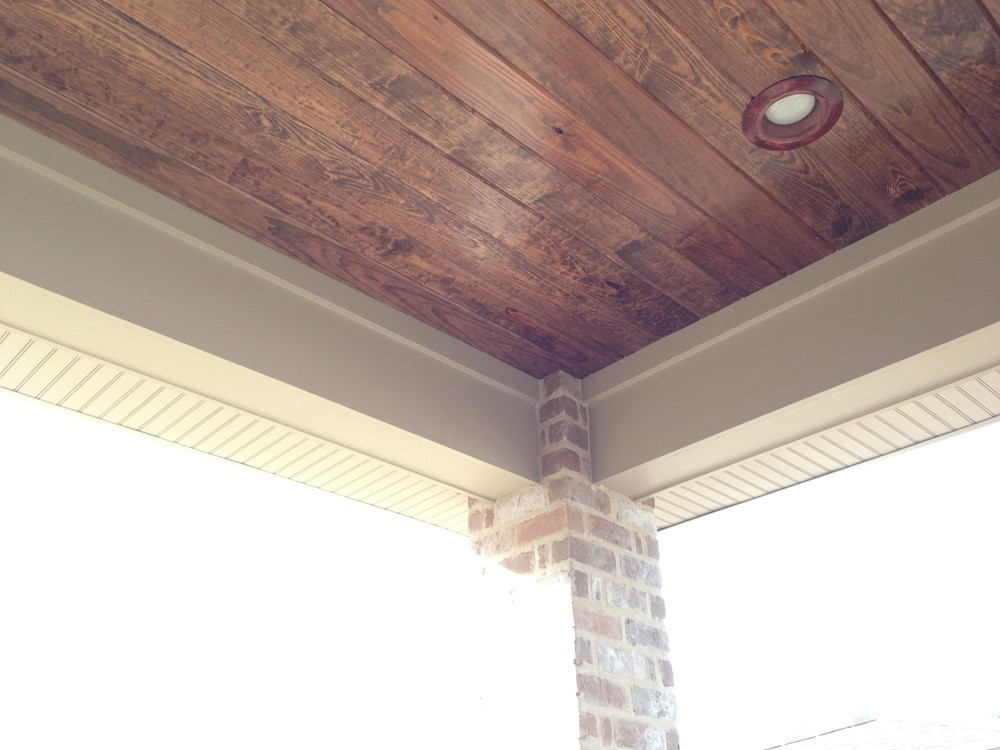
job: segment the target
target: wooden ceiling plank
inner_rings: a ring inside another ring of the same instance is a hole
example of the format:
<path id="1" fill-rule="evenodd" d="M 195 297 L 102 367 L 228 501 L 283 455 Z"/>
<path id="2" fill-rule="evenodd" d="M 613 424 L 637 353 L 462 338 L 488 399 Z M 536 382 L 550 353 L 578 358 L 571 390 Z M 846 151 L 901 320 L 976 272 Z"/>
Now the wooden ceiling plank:
<path id="1" fill-rule="evenodd" d="M 372 192 L 365 174 L 367 167 L 359 162 L 344 164 L 337 161 L 333 143 L 310 145 L 315 152 L 326 151 L 324 167 L 318 176 L 314 170 L 303 175 L 311 183 L 298 188 L 298 193 L 305 204 L 311 187 L 319 188 L 319 183 L 329 183 L 340 196 L 354 201 L 354 206 L 377 208 L 380 218 L 395 219 L 395 225 L 424 242 L 439 247 L 468 246 L 463 252 L 476 252 L 480 258 L 493 256 L 496 267 L 487 269 L 499 286 L 507 279 L 504 266 L 512 279 L 522 278 L 522 291 L 511 293 L 513 298 L 526 297 L 532 288 L 531 278 L 541 274 L 518 254 L 511 252 L 450 219 L 447 214 L 436 214 L 432 205 L 386 176 L 375 176 L 371 181 Z M 632 317 L 627 326 L 619 324 L 604 339 L 616 346 L 628 346 L 633 350 L 694 320 L 695 316 L 669 300 L 660 297 L 642 282 L 610 264 L 602 255 L 582 259 L 572 253 L 577 248 L 553 246 L 546 237 L 534 236 L 534 247 L 541 247 L 548 251 L 547 261 L 573 282 L 595 287 L 600 296 L 617 299 Z M 304 129 L 290 125 L 289 118 L 266 109 L 264 104 L 260 111 L 261 118 L 274 125 L 291 129 L 301 140 Z M 575 299 L 566 300 L 568 312 L 557 322 L 562 325 L 567 314 L 596 303 L 577 294 Z M 215 88 L 201 112 L 213 114 L 224 98 L 222 89 Z M 245 119 L 242 114 L 247 102 L 236 102 L 229 123 L 239 129 Z M 581 341 L 599 341 L 599 332 L 589 325 Z M 545 289 L 545 300 L 558 297 L 559 290 Z M 636 331 L 631 326 L 638 319 L 649 332 Z M 259 134 L 245 131 L 239 135 L 250 142 Z M 280 151 L 285 142 L 272 140 L 269 145 Z M 141 62 L 133 58 L 128 69 L 139 67 Z M 531 306 L 541 306 L 542 300 L 536 297 Z M 227 124 L 224 120 L 214 123 L 221 129 Z M 196 81 L 187 90 L 196 91 Z M 619 356 L 629 351 L 616 349 Z M 567 292 L 574 293 L 570 283 Z M 128 44 L 122 39 L 117 45 Z"/>
<path id="2" fill-rule="evenodd" d="M 975 0 L 875 0 L 882 10 L 902 33 L 951 94 L 991 141 L 995 150 L 1000 148 L 1000 35 L 983 7 Z"/>
<path id="3" fill-rule="evenodd" d="M 782 272 L 765 260 L 742 239 L 718 228 L 719 239 L 711 259 L 688 254 L 682 243 L 714 221 L 646 169 L 638 165 L 583 120 L 530 81 L 435 6 L 422 0 L 377 7 L 365 1 L 342 0 L 328 5 L 447 90 L 576 181 L 591 190 L 654 235 L 675 246 L 698 265 L 744 295 L 781 278 Z"/>
<path id="4" fill-rule="evenodd" d="M 310 61 L 325 77 L 352 90 L 459 162 L 515 200 L 498 200 L 488 216 L 497 223 L 492 234 L 510 244 L 547 253 L 537 261 L 549 265 L 566 264 L 576 283 L 589 288 L 594 295 L 610 297 L 609 303 L 628 311 L 634 322 L 661 337 L 696 319 L 653 293 L 654 288 L 701 318 L 738 298 L 690 261 L 658 242 L 658 251 L 666 254 L 673 274 L 664 285 L 647 284 L 615 251 L 634 241 L 656 242 L 632 223 L 455 101 L 435 84 L 316 0 L 286 0 L 277 10 L 269 0 L 220 0 L 219 4 L 251 23 L 256 29 L 287 50 Z M 524 192 L 514 177 L 522 164 L 528 173 L 563 195 L 573 186 L 574 205 L 567 207 L 557 203 L 542 212 L 528 208 L 519 201 L 531 203 L 544 196 Z M 592 233 L 580 237 L 581 219 L 588 220 L 595 205 L 600 206 L 598 218 L 626 224 L 626 238 L 609 242 L 606 223 L 597 237 Z M 592 248 L 602 250 L 613 262 L 605 262 Z M 546 216 L 555 213 L 554 222 Z"/>
<path id="5" fill-rule="evenodd" d="M 628 267 L 620 251 L 637 243 L 648 246 L 662 260 L 661 274 L 646 278 L 652 285 L 702 318 L 740 298 L 681 254 L 648 235 L 632 221 L 461 104 L 432 81 L 317 0 L 285 0 L 277 9 L 271 0 L 219 0 L 221 4 L 294 53 L 310 60 L 325 77 L 340 83 L 508 195 L 544 216 L 542 224 L 550 222 Z"/>
<path id="6" fill-rule="evenodd" d="M 410 227 L 399 227 L 427 244 L 434 244 L 425 232 L 444 229 L 444 223 L 463 236 L 452 235 L 453 242 L 437 245 L 438 250 L 451 251 L 451 259 L 466 264 L 489 258 L 491 266 L 480 273 L 497 275 L 498 288 L 503 288 L 503 270 L 511 272 L 506 286 L 517 285 L 517 296 L 527 298 L 532 287 L 543 286 L 543 297 L 531 301 L 530 307 L 539 310 L 561 304 L 560 326 L 572 331 L 574 317 L 589 331 L 578 330 L 580 342 L 589 340 L 622 356 L 697 319 L 694 315 L 655 290 L 631 272 L 608 262 L 604 256 L 561 233 L 558 244 L 533 231 L 532 242 L 520 254 L 480 235 L 451 212 L 457 208 L 470 207 L 474 216 L 481 204 L 457 187 L 457 179 L 466 184 L 476 179 L 431 150 L 430 156 L 452 171 L 456 188 L 438 202 L 445 206 L 435 216 L 430 210 L 406 211 L 383 202 L 378 208 L 398 221 L 411 221 Z M 179 8 L 171 2 L 171 13 L 187 18 L 203 10 L 198 31 L 189 32 L 188 24 L 166 17 L 152 5 L 142 5 L 140 19 L 182 47 L 194 47 L 204 58 L 215 61 L 228 54 L 226 72 L 243 74 L 242 84 L 294 89 L 297 83 L 299 97 L 312 96 L 312 110 L 322 106 L 323 112 L 297 110 L 313 125 L 328 125 L 331 118 L 352 123 L 348 139 L 368 122 L 373 130 L 385 129 L 386 123 L 363 118 L 358 110 L 359 100 L 336 113 L 327 104 L 343 105 L 337 92 L 329 91 L 319 76 L 310 77 L 297 60 L 281 59 L 277 48 L 254 36 L 253 29 L 217 7 L 212 11 L 200 3 Z M 426 161 L 409 162 L 403 131 L 385 133 L 391 143 L 402 143 L 394 151 L 406 159 L 396 176 L 419 175 Z M 275 83 L 250 70 L 253 57 L 262 61 L 261 65 L 288 73 Z M 485 184 L 495 205 L 486 213 L 502 215 L 502 209 L 517 205 Z M 381 176 L 377 188 L 393 188 L 388 197 L 398 197 L 401 191 Z M 330 142 L 322 149 L 312 142 L 312 149 L 332 159 Z M 122 11 L 136 10 L 135 3 L 117 2 Z M 489 251 L 472 258 L 477 245 Z M 344 181 L 336 187 L 341 192 L 350 184 Z M 396 162 L 385 160 L 378 165 L 383 167 Z M 366 166 L 358 169 L 357 175 L 372 167 Z M 424 188 L 433 195 L 434 184 Z M 214 93 L 221 94 L 224 87 L 220 85 Z M 378 151 L 371 158 L 383 158 Z M 376 148 L 385 149 L 384 140 Z"/>
<path id="7" fill-rule="evenodd" d="M 494 0 L 436 0 L 457 21 L 486 42 L 504 58 L 620 149 L 627 157 L 642 164 L 710 216 L 715 218 L 788 274 L 802 267 L 776 250 L 789 244 L 826 246 L 818 254 L 828 253 L 831 247 L 793 213 L 712 148 L 707 141 L 662 107 L 638 84 L 591 45 L 541 0 L 498 2 Z"/>
<path id="8" fill-rule="evenodd" d="M 755 92 L 746 92 L 719 71 L 712 60 L 672 26 L 664 15 L 645 2 L 606 3 L 601 0 L 547 0 L 548 5 L 675 115 L 764 188 L 772 197 L 779 198 L 835 247 L 846 246 L 889 224 L 897 213 L 885 191 L 870 185 L 864 172 L 842 154 L 830 161 L 823 152 L 807 147 L 779 154 L 753 145 L 742 135 L 741 122 L 744 108 Z M 780 249 L 793 256 L 784 263 L 806 265 L 822 257 L 821 248 L 790 243 Z"/>
<path id="9" fill-rule="evenodd" d="M 559 172 L 469 110 L 411 67 L 317 0 L 284 0 L 279 4 L 271 0 L 217 0 L 217 4 L 244 20 L 276 44 L 301 57 L 328 79 L 342 85 L 394 118 L 472 171 L 485 177 L 497 188 L 528 205 L 542 196 L 570 182 Z"/>
<path id="10" fill-rule="evenodd" d="M 598 246 L 610 234 L 615 238 L 613 256 L 631 270 L 637 273 L 651 285 L 700 317 L 705 317 L 740 299 L 741 295 L 691 261 L 689 256 L 697 254 L 688 248 L 694 243 L 689 239 L 681 239 L 677 247 L 687 250 L 687 255 L 649 234 L 618 211 L 609 207 L 575 183 L 569 180 L 574 189 L 554 191 L 533 202 L 532 206 L 584 241 Z M 656 269 L 633 262 L 633 257 L 640 253 L 656 259 Z M 595 201 L 606 208 L 600 211 L 592 211 Z M 580 217 L 574 222 L 573 216 Z"/>
<path id="11" fill-rule="evenodd" d="M 211 177 L 160 152 L 155 148 L 115 127 L 0 64 L 0 109 L 3 113 L 160 192 L 288 256 L 292 257 L 480 349 L 487 347 L 497 358 L 539 378 L 568 364 L 537 344 L 489 322 L 331 239 L 319 235 Z M 211 207 L 205 203 L 205 195 L 213 196 Z"/>
<path id="12" fill-rule="evenodd" d="M 923 165 L 941 183 L 951 189 L 957 189 L 999 168 L 1000 159 L 971 122 L 965 119 L 936 79 L 923 66 L 892 25 L 870 0 L 790 0 L 782 3 L 778 13 L 785 23 L 803 42 L 863 104 Z M 862 57 L 856 53 L 860 49 L 869 53 Z"/>
<path id="13" fill-rule="evenodd" d="M 992 17 L 995 27 L 1000 28 L 1000 0 L 980 0 L 981 3 L 985 11 Z"/>
<path id="14" fill-rule="evenodd" d="M 697 0 L 650 0 L 672 26 L 689 39 L 729 78 L 739 86 L 749 99 L 774 82 L 795 75 L 815 75 L 836 81 L 836 75 L 815 58 L 769 8 L 759 0 L 730 0 L 708 3 Z M 850 165 L 858 171 L 860 181 L 854 191 L 881 194 L 895 210 L 894 221 L 944 196 L 945 192 L 938 183 L 917 161 L 877 120 L 870 116 L 849 90 L 844 90 L 845 106 L 839 123 L 821 139 L 808 147 L 810 152 L 823 153 L 828 163 Z"/>
<path id="15" fill-rule="evenodd" d="M 462 304 L 483 318 L 508 329 L 535 344 L 559 359 L 567 367 L 577 369 L 603 366 L 618 357 L 589 341 L 581 341 L 557 328 L 558 323 L 546 319 L 544 310 L 532 305 L 530 296 L 523 306 L 531 310 L 531 315 L 519 315 L 513 304 L 518 304 L 473 275 L 437 262 L 435 252 L 403 236 L 391 233 L 365 219 L 350 215 L 337 207 L 321 205 L 322 201 L 314 201 L 314 216 L 321 213 L 326 221 L 318 222 L 294 209 L 289 213 L 306 226 L 327 236 L 333 233 L 322 229 L 340 228 L 352 246 L 359 249 L 376 262 L 389 258 L 389 265 L 438 295 Z M 281 183 L 278 174 L 259 165 L 231 180 L 227 184 L 253 192 L 243 178 L 263 182 Z M 392 263 L 400 258 L 392 257 L 397 250 L 408 254 L 403 262 Z M 227 178 L 217 172 L 213 175 L 221 180 Z M 201 148 L 208 150 L 203 139 Z M 212 170 L 211 165 L 200 165 Z M 270 206 L 276 201 L 268 200 Z M 211 201 L 203 201 L 203 206 Z"/>
<path id="16" fill-rule="evenodd" d="M 32 46 L 25 25 L 17 35 L 7 34 L 10 43 L 0 52 L 0 57 L 30 77 L 55 82 L 83 107 L 95 108 L 109 119 L 124 117 L 117 124 L 144 138 L 155 138 L 158 145 L 218 177 L 330 236 L 348 232 L 353 247 L 364 248 L 373 259 L 405 272 L 439 294 L 461 299 L 502 326 L 511 318 L 528 329 L 519 331 L 550 347 L 556 345 L 555 332 L 566 333 L 567 319 L 542 293 L 534 294 L 529 279 L 516 296 L 494 288 L 508 279 L 501 270 L 456 267 L 430 248 L 383 226 L 347 206 L 311 192 L 309 185 L 281 173 L 281 169 L 259 158 L 242 158 L 242 146 L 186 122 L 187 118 L 160 99 L 154 98 L 105 72 L 88 74 L 85 61 L 75 59 L 67 42 L 57 50 L 46 50 L 37 38 Z M 563 357 L 582 352 L 599 361 L 616 358 L 614 350 L 605 351 L 584 331 Z M 522 306 L 532 310 L 531 317 L 512 315 L 510 305 L 520 299 Z M 547 307 L 553 319 L 544 318 Z"/>

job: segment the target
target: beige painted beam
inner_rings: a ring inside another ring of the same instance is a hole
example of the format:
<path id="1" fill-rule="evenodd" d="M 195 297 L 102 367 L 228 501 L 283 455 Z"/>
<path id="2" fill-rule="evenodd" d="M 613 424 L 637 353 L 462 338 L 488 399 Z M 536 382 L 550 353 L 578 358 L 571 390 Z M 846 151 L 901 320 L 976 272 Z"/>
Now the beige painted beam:
<path id="1" fill-rule="evenodd" d="M 212 221 L 6 119 L 0 117 L 0 320 L 20 329 L 213 398 L 485 497 L 503 496 L 536 480 L 535 434 L 536 380 Z"/>
<path id="2" fill-rule="evenodd" d="M 245 409 L 485 497 L 500 497 L 536 479 L 534 402 L 538 385 L 532 378 L 176 204 L 6 119 L 0 118 L 0 321 Z M 591 408 L 594 479 L 635 498 L 944 385 L 1000 362 L 1000 176 L 996 174 L 586 379 L 583 393 Z"/>
<path id="3" fill-rule="evenodd" d="M 591 408 L 594 479 L 629 496 L 648 495 L 695 476 L 928 391 L 1000 363 L 1000 172 L 995 174 L 670 337 L 584 380 L 584 395 Z"/>

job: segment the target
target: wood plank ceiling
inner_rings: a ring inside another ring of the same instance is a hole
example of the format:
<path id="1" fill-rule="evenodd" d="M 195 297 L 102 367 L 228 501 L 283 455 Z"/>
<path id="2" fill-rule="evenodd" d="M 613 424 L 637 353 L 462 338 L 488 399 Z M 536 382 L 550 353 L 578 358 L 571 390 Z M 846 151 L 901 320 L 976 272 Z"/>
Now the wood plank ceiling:
<path id="1" fill-rule="evenodd" d="M 0 111 L 242 232 L 537 377 L 559 368 L 585 376 L 1000 168 L 1000 0 L 371 0 L 0 0 Z M 844 116 L 827 136 L 794 152 L 771 152 L 752 147 L 739 130 L 742 110 L 754 95 L 775 81 L 801 73 L 829 77 L 845 92 Z"/>

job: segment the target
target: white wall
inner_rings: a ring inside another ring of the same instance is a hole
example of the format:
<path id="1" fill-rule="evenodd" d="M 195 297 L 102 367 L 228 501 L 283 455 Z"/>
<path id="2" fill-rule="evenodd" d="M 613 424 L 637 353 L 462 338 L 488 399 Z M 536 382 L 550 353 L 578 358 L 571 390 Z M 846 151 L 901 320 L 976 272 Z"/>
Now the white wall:
<path id="1" fill-rule="evenodd" d="M 578 721 L 569 583 L 565 576 L 540 584 L 491 565 L 472 555 L 465 537 L 0 389 L 0 748 L 35 749 L 99 747 L 105 750 L 144 748 L 345 748 L 371 750 L 390 748 L 567 750 L 577 745 Z"/>
<path id="2" fill-rule="evenodd" d="M 688 750 L 757 750 L 848 725 L 858 717 L 903 717 L 924 720 L 1000 716 L 1000 644 L 996 637 L 1000 608 L 996 594 L 1000 557 L 1000 486 L 996 478 L 996 458 L 1000 453 L 1000 420 L 881 458 L 660 532 L 660 547 L 683 746 Z"/>

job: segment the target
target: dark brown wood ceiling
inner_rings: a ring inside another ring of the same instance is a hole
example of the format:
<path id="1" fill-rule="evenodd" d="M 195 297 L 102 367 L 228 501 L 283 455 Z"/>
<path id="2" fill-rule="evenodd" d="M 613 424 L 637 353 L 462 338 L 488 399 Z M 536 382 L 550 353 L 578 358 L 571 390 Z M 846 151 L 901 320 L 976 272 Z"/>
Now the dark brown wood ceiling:
<path id="1" fill-rule="evenodd" d="M 246 234 L 537 377 L 559 368 L 583 377 L 1000 168 L 1000 0 L 388 0 L 78 0 L 0 0 L 0 111 Z M 844 115 L 830 133 L 808 147 L 785 153 L 757 150 L 740 133 L 741 111 L 755 94 L 776 80 L 808 73 L 833 79 L 845 92 Z"/>

